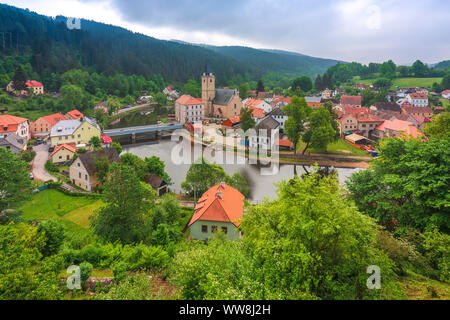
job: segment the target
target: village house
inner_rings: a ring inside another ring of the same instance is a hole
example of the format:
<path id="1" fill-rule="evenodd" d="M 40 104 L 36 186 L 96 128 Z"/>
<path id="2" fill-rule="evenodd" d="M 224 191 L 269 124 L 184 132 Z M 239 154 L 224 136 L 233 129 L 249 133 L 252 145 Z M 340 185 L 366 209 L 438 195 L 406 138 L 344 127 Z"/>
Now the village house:
<path id="1" fill-rule="evenodd" d="M 241 238 L 242 234 L 239 229 L 244 211 L 244 201 L 245 197 L 236 189 L 224 183 L 221 183 L 211 188 L 203 194 L 197 203 L 192 217 L 188 223 L 185 229 L 190 228 L 190 239 L 195 240 L 201 240 L 206 241 L 218 232 L 222 232 L 229 240 L 235 240 Z"/>
<path id="2" fill-rule="evenodd" d="M 448 99 L 450 100 L 450 90 L 446 90 L 442 92 L 441 95 L 443 98 Z"/>
<path id="3" fill-rule="evenodd" d="M 80 119 L 84 117 L 83 113 L 75 109 L 75 110 L 70 111 L 66 113 L 66 119 L 69 120 L 75 120 Z"/>
<path id="4" fill-rule="evenodd" d="M 151 185 L 154 191 L 155 190 L 156 191 L 158 196 L 160 197 L 167 193 L 168 193 L 168 183 L 161 178 L 156 176 L 152 174 L 148 174 L 144 179 L 146 183 Z"/>
<path id="5" fill-rule="evenodd" d="M 280 123 L 271 116 L 267 116 L 255 126 L 256 136 L 250 137 L 249 142 L 249 146 L 254 149 L 271 150 L 272 148 L 272 142 L 275 143 L 275 141 L 272 141 L 272 133 L 280 127 Z M 278 137 L 275 138 L 278 140 Z"/>
<path id="6" fill-rule="evenodd" d="M 361 90 L 368 89 L 369 87 L 368 85 L 361 83 L 357 83 L 353 85 L 353 89 L 354 88 Z"/>
<path id="7" fill-rule="evenodd" d="M 265 92 L 258 92 L 257 97 L 258 99 L 263 100 L 269 103 L 270 103 L 274 100 L 275 96 L 273 93 Z"/>
<path id="8" fill-rule="evenodd" d="M 406 97 L 406 99 L 412 106 L 417 107 L 427 107 L 429 102 L 428 101 L 428 96 L 424 94 L 420 93 L 409 93 Z"/>
<path id="9" fill-rule="evenodd" d="M 305 99 L 308 105 L 309 106 L 314 109 L 318 109 L 320 107 L 321 103 L 321 97 L 305 97 Z"/>
<path id="10" fill-rule="evenodd" d="M 176 121 L 183 124 L 188 123 L 193 123 L 201 121 L 204 119 L 204 106 L 201 98 L 194 98 L 189 95 L 184 95 L 175 101 L 175 115 Z"/>
<path id="11" fill-rule="evenodd" d="M 33 138 L 44 138 L 48 136 L 49 135 L 52 128 L 56 123 L 62 120 L 66 120 L 66 117 L 60 113 L 56 113 L 51 115 L 45 116 L 38 119 L 30 124 L 29 127 L 32 139 Z"/>
<path id="12" fill-rule="evenodd" d="M 223 130 L 232 129 L 234 130 L 239 129 L 240 125 L 240 116 L 235 117 L 231 118 L 230 118 L 222 122 L 222 128 Z"/>
<path id="13" fill-rule="evenodd" d="M 294 148 L 294 146 L 292 142 L 286 139 L 278 139 L 275 144 L 281 152 L 282 151 L 292 151 Z"/>
<path id="14" fill-rule="evenodd" d="M 17 134 L 21 138 L 28 142 L 30 137 L 29 126 L 29 120 L 21 117 L 18 117 L 6 114 L 7 115 L 0 115 L 0 135 L 6 136 L 13 133 Z"/>
<path id="15" fill-rule="evenodd" d="M 55 147 L 54 151 L 51 154 L 51 161 L 56 164 L 58 164 L 66 162 L 71 160 L 76 153 L 76 149 L 74 144 L 63 144 Z"/>
<path id="16" fill-rule="evenodd" d="M 271 104 L 272 108 L 272 110 L 277 108 L 281 108 L 291 103 L 291 97 L 287 97 L 279 96 L 273 100 Z"/>
<path id="17" fill-rule="evenodd" d="M 422 116 L 429 118 L 432 117 L 433 113 L 433 110 L 429 107 L 422 107 L 406 106 L 402 107 L 403 114 L 404 113 L 406 113 L 411 115 Z"/>
<path id="18" fill-rule="evenodd" d="M 101 110 L 106 113 L 108 113 L 108 102 L 106 101 L 104 101 L 99 103 L 94 107 L 94 111 Z"/>
<path id="19" fill-rule="evenodd" d="M 327 88 L 321 92 L 321 96 L 323 100 L 324 99 L 327 100 L 332 98 L 332 94 L 331 90 L 330 90 Z"/>
<path id="20" fill-rule="evenodd" d="M 215 89 L 215 77 L 212 72 L 209 71 L 209 67 L 207 66 L 205 71 L 202 76 L 202 99 L 205 110 L 205 116 L 223 119 L 232 118 L 239 115 L 243 106 L 242 101 L 237 90 L 229 89 Z"/>
<path id="21" fill-rule="evenodd" d="M 52 128 L 50 134 L 50 140 L 52 146 L 56 146 L 62 144 L 68 144 L 73 143 L 78 146 L 79 145 L 84 145 L 88 144 L 91 139 L 95 136 L 100 137 L 101 133 L 101 129 L 95 121 L 86 117 L 75 120 L 62 120 L 55 124 Z"/>
<path id="22" fill-rule="evenodd" d="M 288 116 L 284 114 L 283 113 L 281 108 L 274 108 L 271 112 L 266 115 L 269 116 L 276 120 L 279 124 L 281 126 L 279 126 L 281 130 L 284 130 L 285 126 L 285 122 L 288 120 Z"/>
<path id="23" fill-rule="evenodd" d="M 8 135 L 2 134 L 0 132 L 0 148 L 4 148 L 8 150 L 11 150 L 13 153 L 18 154 L 22 151 L 26 150 L 27 145 L 27 141 L 23 138 L 19 136 L 15 133 L 9 133 Z"/>
<path id="24" fill-rule="evenodd" d="M 96 175 L 96 162 L 102 160 L 106 159 L 110 163 L 116 162 L 120 163 L 121 161 L 116 149 L 114 148 L 107 148 L 105 149 L 101 149 L 97 151 L 87 152 L 89 153 L 80 154 L 76 160 L 72 164 L 69 169 L 69 174 L 71 182 L 75 185 L 89 192 L 93 191 L 95 187 L 99 185 L 98 178 Z"/>
<path id="25" fill-rule="evenodd" d="M 266 116 L 264 110 L 258 108 L 254 108 L 252 112 L 252 117 L 256 124 L 260 123 Z"/>
<path id="26" fill-rule="evenodd" d="M 37 81 L 31 80 L 27 80 L 26 83 L 27 90 L 25 90 L 19 91 L 14 89 L 12 80 L 8 85 L 7 84 L 6 91 L 18 96 L 20 95 L 24 95 L 25 96 L 29 94 L 27 93 L 30 93 L 34 95 L 39 95 L 44 94 L 44 88 L 43 84 Z"/>
<path id="27" fill-rule="evenodd" d="M 163 92 L 167 97 L 168 100 L 171 101 L 178 99 L 180 96 L 179 92 L 172 87 L 174 86 L 167 86 L 163 91 Z"/>
<path id="28" fill-rule="evenodd" d="M 362 97 L 360 96 L 342 96 L 340 101 L 340 105 L 343 107 L 361 107 L 362 105 Z"/>
<path id="29" fill-rule="evenodd" d="M 385 121 L 377 127 L 373 135 L 379 139 L 387 137 L 395 137 L 404 135 L 407 136 L 411 136 L 415 138 L 422 135 L 412 123 L 396 119 L 394 120 L 387 120 Z"/>
<path id="30" fill-rule="evenodd" d="M 375 102 L 370 108 L 371 110 L 380 111 L 391 111 L 401 113 L 402 111 L 401 107 L 397 104 L 392 102 Z"/>
<path id="31" fill-rule="evenodd" d="M 250 98 L 243 101 L 244 106 L 250 109 L 261 109 L 265 112 L 263 113 L 268 113 L 272 111 L 272 107 L 270 104 L 263 100 L 259 100 Z"/>

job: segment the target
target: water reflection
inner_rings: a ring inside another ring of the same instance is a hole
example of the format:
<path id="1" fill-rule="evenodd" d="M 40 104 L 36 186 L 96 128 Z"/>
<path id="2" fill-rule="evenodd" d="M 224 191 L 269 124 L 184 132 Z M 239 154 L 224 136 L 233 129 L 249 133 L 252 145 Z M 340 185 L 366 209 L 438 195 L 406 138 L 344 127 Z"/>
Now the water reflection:
<path id="1" fill-rule="evenodd" d="M 294 177 L 294 165 L 280 165 L 278 174 L 271 176 L 265 176 L 260 174 L 261 165 L 241 165 L 236 164 L 232 165 L 221 165 L 229 176 L 238 173 L 242 174 L 248 182 L 250 189 L 249 201 L 253 203 L 259 203 L 266 197 L 271 200 L 276 199 L 276 183 L 289 179 Z M 171 190 L 178 193 L 182 193 L 181 184 L 185 179 L 188 170 L 191 165 L 175 165 L 171 159 L 171 152 L 176 143 L 169 140 L 162 140 L 157 143 L 152 143 L 137 145 L 129 145 L 123 147 L 123 153 L 129 152 L 142 158 L 156 156 L 166 163 L 166 171 L 171 177 L 174 184 L 171 186 Z M 336 168 L 340 183 L 345 183 L 343 182 L 354 173 L 363 170 L 356 168 Z M 307 166 L 297 165 L 297 172 L 299 175 L 306 174 L 305 170 L 310 171 L 311 167 Z"/>

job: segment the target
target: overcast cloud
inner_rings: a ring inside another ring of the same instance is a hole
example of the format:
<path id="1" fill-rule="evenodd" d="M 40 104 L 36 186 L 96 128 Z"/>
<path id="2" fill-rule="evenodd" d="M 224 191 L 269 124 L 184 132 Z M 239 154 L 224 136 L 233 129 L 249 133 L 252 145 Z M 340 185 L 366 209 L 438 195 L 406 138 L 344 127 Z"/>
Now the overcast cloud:
<path id="1" fill-rule="evenodd" d="M 57 14 L 86 18 L 118 25 L 158 38 L 219 45 L 237 45 L 288 50 L 319 57 L 362 62 L 380 62 L 391 58 L 397 63 L 411 63 L 418 58 L 430 64 L 450 58 L 450 0 L 424 0 L 420 1 L 402 0 L 318 0 L 314 1 L 306 0 L 156 0 L 42 0 L 37 2 L 29 0 L 4 1 L 4 2 L 52 16 Z"/>

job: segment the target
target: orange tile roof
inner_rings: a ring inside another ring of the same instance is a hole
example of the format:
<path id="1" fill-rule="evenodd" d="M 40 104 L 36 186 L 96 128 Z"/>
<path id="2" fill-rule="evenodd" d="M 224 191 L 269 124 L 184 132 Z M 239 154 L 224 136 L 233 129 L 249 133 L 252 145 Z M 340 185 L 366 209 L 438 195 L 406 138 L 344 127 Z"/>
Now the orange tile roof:
<path id="1" fill-rule="evenodd" d="M 262 100 L 252 99 L 248 99 L 246 102 L 246 106 L 250 108 L 251 109 L 257 108 L 258 106 L 259 105 L 265 101 Z"/>
<path id="2" fill-rule="evenodd" d="M 67 112 L 67 116 L 68 115 L 74 119 L 78 119 L 84 117 L 83 113 L 82 113 L 79 111 L 75 109 L 76 110 L 74 110 Z"/>
<path id="3" fill-rule="evenodd" d="M 253 109 L 252 116 L 255 118 L 264 118 L 265 116 L 264 110 L 258 108 L 254 108 L 256 109 Z"/>
<path id="4" fill-rule="evenodd" d="M 369 108 L 363 108 L 357 107 L 346 106 L 342 107 L 344 114 L 354 114 L 369 113 Z"/>
<path id="5" fill-rule="evenodd" d="M 18 127 L 18 125 L 26 121 L 28 121 L 28 119 L 20 117 L 18 117 L 10 115 L 0 115 L 0 132 L 13 132 L 17 131 Z"/>
<path id="6" fill-rule="evenodd" d="M 203 221 L 231 222 L 237 227 L 240 225 L 243 214 L 244 201 L 245 197 L 236 189 L 226 184 L 220 183 L 206 191 L 199 200 L 195 208 L 194 213 L 188 225 L 190 226 L 198 220 Z"/>
<path id="7" fill-rule="evenodd" d="M 446 90 L 442 92 L 441 95 L 443 95 L 450 94 L 450 90 Z"/>
<path id="8" fill-rule="evenodd" d="M 410 114 L 413 113 L 428 113 L 432 114 L 433 112 L 433 110 L 429 107 L 421 107 L 407 106 L 403 106 L 403 108 L 405 112 Z"/>
<path id="9" fill-rule="evenodd" d="M 54 114 L 42 117 L 42 119 L 46 121 L 48 123 L 53 126 L 54 125 L 61 120 L 66 120 L 66 117 L 60 113 L 55 113 L 57 114 Z"/>
<path id="10" fill-rule="evenodd" d="M 51 154 L 51 156 L 52 156 L 58 152 L 59 150 L 63 149 L 63 148 L 68 150 L 69 151 L 74 153 L 76 152 L 76 148 L 72 145 L 66 144 L 60 144 L 62 145 L 58 145 Z"/>
<path id="11" fill-rule="evenodd" d="M 421 135 L 422 135 L 412 123 L 410 122 L 409 122 L 396 119 L 394 120 L 387 120 L 385 121 L 376 128 L 377 130 L 384 131 L 387 129 L 404 132 L 414 137 L 415 138 Z"/>
<path id="12" fill-rule="evenodd" d="M 192 96 L 188 95 L 184 95 L 177 99 L 176 102 L 177 103 L 184 105 L 199 105 L 203 104 L 203 102 L 201 98 L 193 98 Z"/>

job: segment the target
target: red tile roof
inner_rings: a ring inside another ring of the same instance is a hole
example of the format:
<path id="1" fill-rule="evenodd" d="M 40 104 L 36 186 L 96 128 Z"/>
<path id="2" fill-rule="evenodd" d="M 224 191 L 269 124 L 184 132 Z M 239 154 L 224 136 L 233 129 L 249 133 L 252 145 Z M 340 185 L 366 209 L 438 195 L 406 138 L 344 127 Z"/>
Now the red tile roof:
<path id="1" fill-rule="evenodd" d="M 26 82 L 27 87 L 44 87 L 42 86 L 44 85 L 39 82 L 32 80 L 30 80 Z"/>
<path id="2" fill-rule="evenodd" d="M 75 109 L 76 110 L 74 110 L 67 112 L 67 116 L 68 114 L 71 118 L 75 119 L 78 119 L 84 117 L 83 113 L 82 113 L 79 111 Z"/>
<path id="3" fill-rule="evenodd" d="M 404 106 L 403 108 L 405 112 L 411 114 L 418 113 L 422 114 L 423 113 L 428 113 L 432 114 L 433 112 L 433 110 L 429 107 L 420 107 L 408 106 Z"/>
<path id="4" fill-rule="evenodd" d="M 9 132 L 16 132 L 18 128 L 18 125 L 26 121 L 28 121 L 28 119 L 23 118 L 10 115 L 0 115 L 0 132 L 4 133 Z"/>
<path id="5" fill-rule="evenodd" d="M 199 105 L 203 104 L 203 102 L 201 98 L 193 98 L 192 96 L 188 95 L 184 95 L 177 99 L 176 102 L 177 103 L 184 105 Z"/>
<path id="6" fill-rule="evenodd" d="M 42 117 L 42 119 L 48 123 L 52 126 L 54 125 L 61 120 L 66 120 L 66 117 L 60 113 L 55 113 L 57 114 L 54 114 Z"/>
<path id="7" fill-rule="evenodd" d="M 422 135 L 417 129 L 414 125 L 409 122 L 396 119 L 394 120 L 387 120 L 385 121 L 376 128 L 377 130 L 384 131 L 388 129 L 396 131 L 403 132 L 412 136 L 415 138 L 421 135 Z"/>
<path id="8" fill-rule="evenodd" d="M 64 148 L 65 149 L 73 153 L 77 152 L 76 151 L 76 148 L 72 145 L 66 144 L 62 144 L 55 147 L 55 148 L 51 155 L 52 156 L 58 152 L 60 150 Z"/>
<path id="9" fill-rule="evenodd" d="M 294 148 L 293 143 L 291 141 L 284 139 L 279 139 L 276 141 L 276 145 L 281 146 L 292 148 Z"/>
<path id="10" fill-rule="evenodd" d="M 345 106 L 343 107 L 342 107 L 344 115 L 345 114 L 350 114 L 367 113 L 368 115 L 369 111 L 369 108 L 363 108 L 357 107 Z"/>
<path id="11" fill-rule="evenodd" d="M 443 95 L 450 94 L 450 90 L 446 90 L 442 92 L 441 95 Z"/>
<path id="12" fill-rule="evenodd" d="M 427 95 L 420 93 L 410 93 L 409 96 L 413 99 L 428 99 Z"/>
<path id="13" fill-rule="evenodd" d="M 221 183 L 211 188 L 202 195 L 195 208 L 194 213 L 188 225 L 190 226 L 198 220 L 203 221 L 231 222 L 237 227 L 240 225 L 243 214 L 244 202 L 245 197 L 236 189 L 226 184 Z"/>
<path id="14" fill-rule="evenodd" d="M 344 106 L 358 106 L 362 105 L 362 97 L 360 96 L 342 96 L 340 102 L 341 105 Z"/>
<path id="15" fill-rule="evenodd" d="M 224 126 L 231 127 L 235 124 L 240 122 L 240 116 L 238 116 L 236 117 L 230 118 L 223 122 L 222 125 Z"/>

